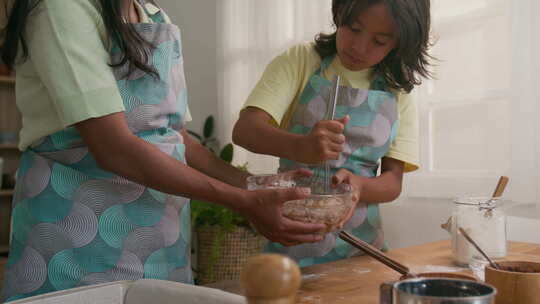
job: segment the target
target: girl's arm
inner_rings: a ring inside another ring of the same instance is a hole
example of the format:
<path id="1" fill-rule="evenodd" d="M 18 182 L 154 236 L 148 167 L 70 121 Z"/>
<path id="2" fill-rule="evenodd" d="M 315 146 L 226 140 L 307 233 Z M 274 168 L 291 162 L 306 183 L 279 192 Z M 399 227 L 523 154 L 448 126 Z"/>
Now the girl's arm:
<path id="1" fill-rule="evenodd" d="M 196 140 L 190 136 L 186 130 L 182 128 L 181 133 L 184 139 L 184 143 L 186 147 L 186 161 L 189 166 L 214 178 L 239 188 L 246 188 L 246 179 L 250 174 L 247 172 L 239 170 L 228 163 L 222 160 L 209 150 L 203 146 Z"/>
<path id="2" fill-rule="evenodd" d="M 261 233 L 271 240 L 286 244 L 296 244 L 300 242 L 315 242 L 321 239 L 315 233 L 324 229 L 324 225 L 315 225 L 288 220 L 281 215 L 281 205 L 285 201 L 307 197 L 306 193 L 298 189 L 248 191 L 231 186 L 204 174 L 184 164 L 141 139 L 131 133 L 126 123 L 124 113 L 120 112 L 102 117 L 85 120 L 75 125 L 100 167 L 138 183 L 166 193 L 218 203 L 228 207 L 247 217 Z"/>
<path id="3" fill-rule="evenodd" d="M 258 108 L 253 107 L 249 107 L 242 111 L 233 131 L 233 139 L 234 143 L 241 146 L 254 153 L 265 154 L 289 159 L 295 161 L 310 164 L 320 163 L 326 160 L 339 158 L 339 153 L 343 151 L 343 146 L 345 139 L 343 133 L 345 126 L 349 119 L 347 116 L 339 120 L 327 121 L 321 121 L 317 123 L 309 134 L 305 135 L 291 133 L 274 126 L 269 123 L 272 119 L 268 113 Z"/>
<path id="4" fill-rule="evenodd" d="M 402 185 L 404 162 L 394 159 L 385 157 L 382 160 L 380 175 L 372 178 L 355 175 L 346 169 L 339 170 L 334 177 L 333 183 L 340 183 L 344 182 L 349 183 L 356 188 L 359 199 L 359 203 L 367 203 L 374 204 L 388 202 L 392 201 L 398 198 L 401 193 Z"/>

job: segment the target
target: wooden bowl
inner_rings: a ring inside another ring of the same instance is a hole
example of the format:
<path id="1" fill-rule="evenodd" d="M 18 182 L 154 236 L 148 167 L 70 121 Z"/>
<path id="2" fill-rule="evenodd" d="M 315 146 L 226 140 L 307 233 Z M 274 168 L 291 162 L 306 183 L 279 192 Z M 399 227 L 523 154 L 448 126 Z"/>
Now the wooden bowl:
<path id="1" fill-rule="evenodd" d="M 436 272 L 428 272 L 424 273 L 420 273 L 416 274 L 418 277 L 437 278 L 442 278 L 457 279 L 468 280 L 477 282 L 478 280 L 477 278 L 471 275 L 460 273 L 437 272 Z M 409 279 L 413 277 L 407 276 L 403 276 L 399 280 Z"/>
<path id="2" fill-rule="evenodd" d="M 497 288 L 496 304 L 536 304 L 540 303 L 540 263 L 521 261 L 504 261 L 497 264 L 503 269 L 499 270 L 487 265 L 485 269 L 485 281 Z"/>

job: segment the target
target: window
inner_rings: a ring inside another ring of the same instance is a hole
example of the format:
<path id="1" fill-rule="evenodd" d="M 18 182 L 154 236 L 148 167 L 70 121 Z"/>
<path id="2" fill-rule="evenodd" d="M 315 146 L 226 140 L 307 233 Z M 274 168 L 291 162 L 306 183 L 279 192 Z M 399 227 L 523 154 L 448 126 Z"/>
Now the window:
<path id="1" fill-rule="evenodd" d="M 433 0 L 433 31 L 436 44 L 431 53 L 440 60 L 434 69 L 436 79 L 427 81 L 415 92 L 419 105 L 422 169 L 406 178 L 405 190 L 408 196 L 429 197 L 451 197 L 462 194 L 490 195 L 500 174 L 510 176 L 509 192 L 505 196 L 518 201 L 535 202 L 539 200 L 540 180 L 538 172 L 540 155 L 539 146 L 539 123 L 535 116 L 539 110 L 534 70 L 538 71 L 538 61 L 533 54 L 539 42 L 533 34 L 539 31 L 532 14 L 533 7 L 538 6 L 534 1 L 484 0 L 463 0 L 455 1 Z"/>
<path id="2" fill-rule="evenodd" d="M 219 113 L 223 113 L 221 125 L 227 126 L 219 136 L 226 142 L 230 141 L 233 126 L 237 119 L 240 110 L 251 90 L 260 78 L 267 64 L 275 57 L 288 48 L 298 43 L 313 41 L 315 35 L 322 31 L 331 31 L 331 0 L 278 0 L 264 1 L 242 0 L 218 1 L 218 35 L 221 39 L 218 43 L 219 64 L 218 69 L 218 100 Z M 248 161 L 250 173 L 269 173 L 276 172 L 278 165 L 277 159 L 266 155 L 260 155 L 249 152 L 235 145 L 235 157 L 234 162 L 240 164 Z"/>

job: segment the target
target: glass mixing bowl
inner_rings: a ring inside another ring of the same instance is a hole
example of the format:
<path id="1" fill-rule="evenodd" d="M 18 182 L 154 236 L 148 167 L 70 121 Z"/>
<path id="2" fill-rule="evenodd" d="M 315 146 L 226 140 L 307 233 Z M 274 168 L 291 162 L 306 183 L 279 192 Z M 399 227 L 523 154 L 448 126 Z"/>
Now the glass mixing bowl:
<path id="1" fill-rule="evenodd" d="M 325 224 L 327 228 L 324 233 L 338 230 L 340 224 L 346 217 L 353 205 L 352 198 L 352 187 L 348 184 L 340 184 L 336 186 L 330 186 L 327 192 L 325 186 L 324 179 L 316 177 L 296 177 L 289 174 L 276 174 L 274 175 L 255 175 L 247 178 L 247 186 L 248 190 L 270 189 L 300 187 L 311 189 L 311 195 L 304 199 L 289 201 L 285 202 L 283 206 L 283 215 L 288 218 L 302 222 L 311 223 Z"/>

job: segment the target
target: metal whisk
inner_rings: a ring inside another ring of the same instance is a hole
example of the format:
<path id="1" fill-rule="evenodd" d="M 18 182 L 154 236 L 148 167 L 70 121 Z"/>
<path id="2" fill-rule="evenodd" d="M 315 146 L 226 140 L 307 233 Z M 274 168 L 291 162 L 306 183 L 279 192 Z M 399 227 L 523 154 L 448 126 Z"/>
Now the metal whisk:
<path id="1" fill-rule="evenodd" d="M 337 74 L 332 82 L 332 92 L 330 95 L 330 100 L 328 104 L 327 111 L 325 118 L 327 120 L 334 120 L 335 116 L 335 112 L 337 101 L 339 94 L 340 76 Z M 330 193 L 330 185 L 331 181 L 330 180 L 331 177 L 330 166 L 327 160 L 324 163 L 324 189 L 325 193 Z"/>
<path id="2" fill-rule="evenodd" d="M 324 161 L 324 163 L 313 168 L 314 170 L 314 175 L 310 178 L 308 182 L 311 188 L 313 193 L 322 194 L 329 194 L 331 189 L 330 185 L 331 183 L 331 172 L 330 165 L 328 161 Z M 335 115 L 336 106 L 339 92 L 340 76 L 335 76 L 332 82 L 331 92 L 330 92 L 327 104 L 327 107 L 325 115 L 323 119 L 326 120 L 333 120 Z"/>

